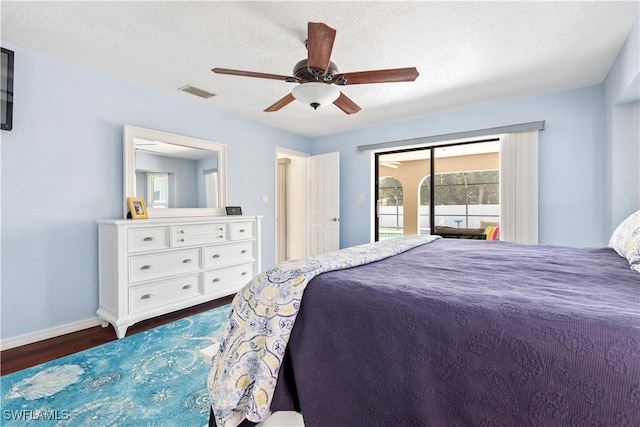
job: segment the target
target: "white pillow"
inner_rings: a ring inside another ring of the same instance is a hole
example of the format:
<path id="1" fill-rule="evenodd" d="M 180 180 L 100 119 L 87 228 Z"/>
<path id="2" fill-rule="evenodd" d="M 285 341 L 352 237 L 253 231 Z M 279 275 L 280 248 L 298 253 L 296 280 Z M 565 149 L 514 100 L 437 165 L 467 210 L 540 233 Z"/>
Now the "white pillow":
<path id="1" fill-rule="evenodd" d="M 640 209 L 627 218 L 616 228 L 611 237 L 609 243 L 609 247 L 613 248 L 619 255 L 627 259 L 631 268 L 640 272 Z"/>

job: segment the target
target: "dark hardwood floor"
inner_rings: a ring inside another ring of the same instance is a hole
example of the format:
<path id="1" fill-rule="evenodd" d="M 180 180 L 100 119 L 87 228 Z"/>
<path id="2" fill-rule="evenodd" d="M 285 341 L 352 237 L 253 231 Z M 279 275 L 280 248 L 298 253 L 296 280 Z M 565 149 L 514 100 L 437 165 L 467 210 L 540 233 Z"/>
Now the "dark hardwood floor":
<path id="1" fill-rule="evenodd" d="M 113 326 L 109 325 L 106 329 L 98 326 L 60 336 L 0 352 L 0 375 L 4 375 L 33 366 L 58 358 L 97 346 L 117 339 Z M 125 336 L 128 336 L 168 323 L 230 303 L 233 299 L 233 295 L 216 300 L 147 320 L 137 323 L 128 328 Z"/>

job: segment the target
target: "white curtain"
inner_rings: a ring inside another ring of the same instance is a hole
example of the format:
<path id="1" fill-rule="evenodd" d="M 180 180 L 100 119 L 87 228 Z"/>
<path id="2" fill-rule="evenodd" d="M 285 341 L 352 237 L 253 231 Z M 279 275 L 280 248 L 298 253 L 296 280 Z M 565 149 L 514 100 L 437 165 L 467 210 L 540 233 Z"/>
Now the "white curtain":
<path id="1" fill-rule="evenodd" d="M 533 131 L 506 133 L 501 140 L 500 157 L 500 240 L 529 244 L 538 244 L 538 130 Z"/>

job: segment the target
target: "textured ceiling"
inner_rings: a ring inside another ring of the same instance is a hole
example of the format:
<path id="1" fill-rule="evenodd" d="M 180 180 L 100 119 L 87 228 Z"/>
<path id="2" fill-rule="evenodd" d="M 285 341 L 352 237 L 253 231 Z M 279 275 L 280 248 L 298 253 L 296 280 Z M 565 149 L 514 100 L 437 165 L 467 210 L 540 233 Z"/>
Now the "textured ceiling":
<path id="1" fill-rule="evenodd" d="M 164 2 L 20 2 L 2 1 L 0 5 L 2 42 L 165 91 L 283 129 L 309 136 L 323 135 L 509 99 L 588 86 L 602 82 L 639 16 L 639 1 L 619 2 L 389 2 L 250 2 L 246 1 Z M 295 63 L 306 57 L 305 42 L 307 21 L 324 22 L 338 31 L 331 58 L 342 72 L 416 66 L 421 74 L 415 82 L 375 84 L 340 87 L 343 92 L 363 108 L 359 113 L 348 116 L 332 104 L 315 111 L 297 101 L 272 114 L 262 110 L 291 91 L 296 83 L 213 74 L 211 68 L 220 67 L 291 76 Z M 176 89 L 189 84 L 217 94 L 206 101 Z"/>

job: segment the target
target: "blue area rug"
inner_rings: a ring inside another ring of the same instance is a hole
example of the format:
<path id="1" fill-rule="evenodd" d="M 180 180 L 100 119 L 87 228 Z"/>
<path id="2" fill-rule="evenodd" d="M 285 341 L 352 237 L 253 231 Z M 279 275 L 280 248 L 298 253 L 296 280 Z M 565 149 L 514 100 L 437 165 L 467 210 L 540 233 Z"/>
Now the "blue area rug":
<path id="1" fill-rule="evenodd" d="M 230 304 L 90 349 L 1 377 L 0 406 L 2 410 L 0 425 L 8 427 L 30 425 L 43 426 L 190 426 L 197 427 L 207 425 L 210 405 L 206 381 L 210 368 L 202 359 L 199 350 L 210 345 L 210 339 L 218 337 L 230 311 Z"/>

